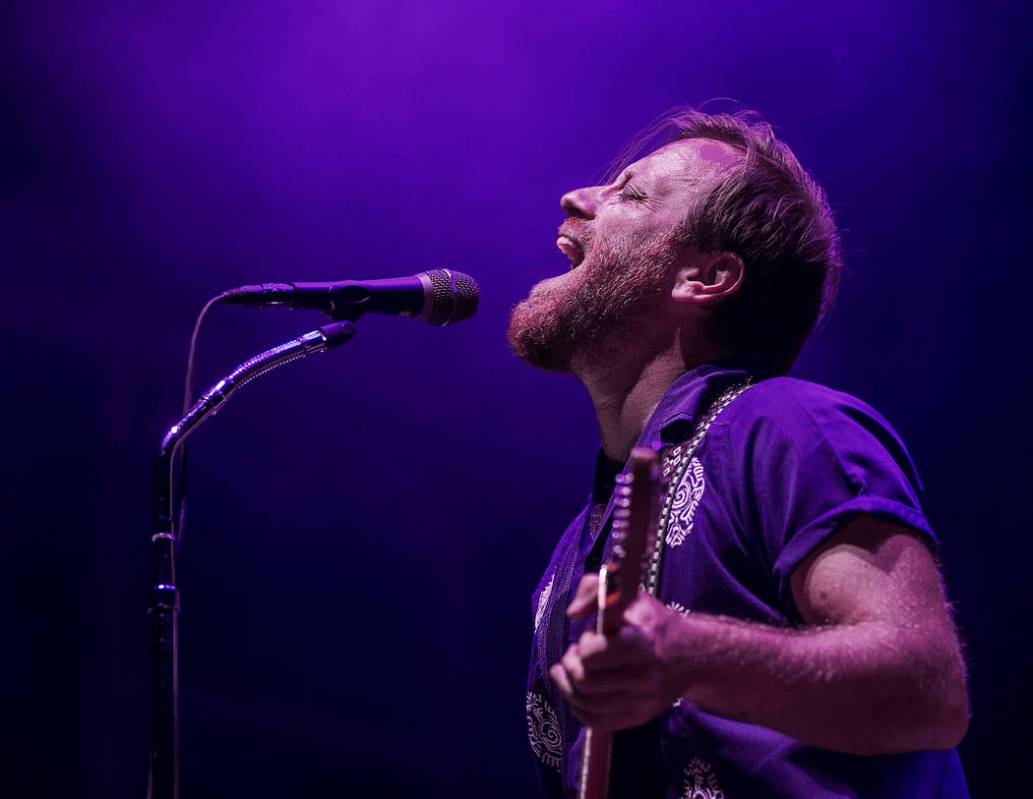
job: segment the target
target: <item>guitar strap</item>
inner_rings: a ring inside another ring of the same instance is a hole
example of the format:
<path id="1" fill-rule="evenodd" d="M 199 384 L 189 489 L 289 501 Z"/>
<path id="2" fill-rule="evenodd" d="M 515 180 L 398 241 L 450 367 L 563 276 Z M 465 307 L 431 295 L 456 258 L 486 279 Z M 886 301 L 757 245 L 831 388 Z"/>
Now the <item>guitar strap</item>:
<path id="1" fill-rule="evenodd" d="M 664 451 L 662 473 L 667 486 L 657 525 L 656 540 L 643 579 L 643 588 L 655 597 L 659 589 L 662 564 L 673 508 L 682 506 L 690 499 L 682 494 L 690 489 L 682 483 L 694 456 L 714 421 L 732 402 L 751 387 L 751 379 L 747 379 L 728 388 L 709 406 L 705 415 L 696 426 L 690 439 Z"/>
<path id="2" fill-rule="evenodd" d="M 696 425 L 690 438 L 675 446 L 665 450 L 662 455 L 662 473 L 666 486 L 657 524 L 656 539 L 642 579 L 643 588 L 655 597 L 659 590 L 663 558 L 672 519 L 688 505 L 690 487 L 682 484 L 694 457 L 711 426 L 721 413 L 750 387 L 750 378 L 727 389 L 710 404 Z M 664 761 L 660 741 L 667 716 L 663 715 L 641 726 L 617 732 L 614 737 L 611 770 L 611 795 L 649 797 L 666 795 L 667 767 Z"/>

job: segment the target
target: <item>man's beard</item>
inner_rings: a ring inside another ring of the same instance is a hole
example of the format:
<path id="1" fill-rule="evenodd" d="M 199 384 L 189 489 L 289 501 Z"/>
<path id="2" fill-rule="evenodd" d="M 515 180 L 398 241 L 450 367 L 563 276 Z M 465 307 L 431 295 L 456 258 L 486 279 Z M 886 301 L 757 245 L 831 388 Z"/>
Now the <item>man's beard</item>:
<path id="1" fill-rule="evenodd" d="M 554 279 L 564 281 L 559 285 L 548 285 L 547 281 L 536 285 L 529 297 L 516 305 L 512 312 L 508 332 L 510 347 L 517 356 L 534 366 L 547 370 L 571 371 L 581 364 L 590 364 L 600 358 L 612 356 L 614 350 L 649 332 L 650 318 L 660 309 L 662 296 L 669 287 L 673 271 L 671 245 L 665 242 L 621 246 L 620 242 L 597 241 L 593 243 L 584 260 L 571 275 Z"/>

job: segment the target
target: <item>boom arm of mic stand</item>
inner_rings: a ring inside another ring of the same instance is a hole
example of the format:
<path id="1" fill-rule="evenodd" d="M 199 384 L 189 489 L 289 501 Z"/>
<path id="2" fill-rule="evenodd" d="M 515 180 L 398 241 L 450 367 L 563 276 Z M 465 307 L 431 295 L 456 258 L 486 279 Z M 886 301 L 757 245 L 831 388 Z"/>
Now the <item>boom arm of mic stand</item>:
<path id="1" fill-rule="evenodd" d="M 218 410 L 234 392 L 255 379 L 283 365 L 332 348 L 348 341 L 355 333 L 355 324 L 349 320 L 327 325 L 264 352 L 240 364 L 228 375 L 211 387 L 165 435 L 156 460 L 155 479 L 155 502 L 151 542 L 152 550 L 152 584 L 149 604 L 152 726 L 152 736 L 148 796 L 152 799 L 179 799 L 178 727 L 178 626 L 179 596 L 175 581 L 175 535 L 173 515 L 173 461 L 176 451 L 199 425 Z"/>

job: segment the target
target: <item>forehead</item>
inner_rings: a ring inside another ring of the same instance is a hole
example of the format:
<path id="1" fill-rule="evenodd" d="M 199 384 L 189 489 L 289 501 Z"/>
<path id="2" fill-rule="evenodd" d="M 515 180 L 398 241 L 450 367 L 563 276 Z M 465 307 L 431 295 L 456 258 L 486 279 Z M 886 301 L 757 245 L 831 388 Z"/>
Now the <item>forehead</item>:
<path id="1" fill-rule="evenodd" d="M 663 146 L 629 166 L 625 171 L 638 176 L 647 176 L 659 182 L 678 180 L 694 183 L 719 176 L 723 172 L 739 163 L 742 157 L 741 151 L 731 145 L 711 139 L 695 138 L 674 141 Z"/>

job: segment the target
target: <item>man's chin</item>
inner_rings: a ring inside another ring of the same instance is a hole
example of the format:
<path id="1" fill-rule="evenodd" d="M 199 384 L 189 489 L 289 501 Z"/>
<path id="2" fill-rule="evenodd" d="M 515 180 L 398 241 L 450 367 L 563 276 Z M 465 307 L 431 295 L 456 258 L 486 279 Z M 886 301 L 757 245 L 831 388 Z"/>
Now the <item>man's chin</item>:
<path id="1" fill-rule="evenodd" d="M 568 372 L 571 367 L 571 338 L 553 309 L 548 307 L 551 303 L 542 302 L 538 284 L 529 297 L 515 306 L 511 314 L 507 333 L 510 349 L 520 359 L 537 368 L 550 371 Z"/>

